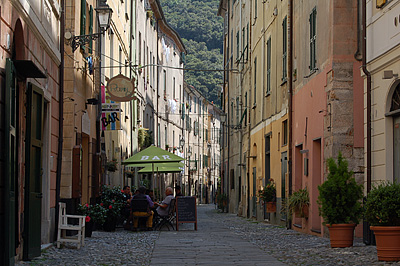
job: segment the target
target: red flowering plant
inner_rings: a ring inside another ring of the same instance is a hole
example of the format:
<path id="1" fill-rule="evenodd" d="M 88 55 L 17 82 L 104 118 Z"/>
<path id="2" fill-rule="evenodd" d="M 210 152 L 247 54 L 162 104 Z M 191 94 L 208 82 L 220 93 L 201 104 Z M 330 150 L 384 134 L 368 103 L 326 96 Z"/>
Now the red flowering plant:
<path id="1" fill-rule="evenodd" d="M 100 200 L 101 200 L 100 206 L 105 210 L 105 217 L 106 221 L 113 221 L 117 222 L 122 221 L 123 217 L 121 214 L 124 207 L 126 203 L 126 199 L 124 194 L 120 187 L 114 187 L 102 186 L 101 196 Z"/>
<path id="2" fill-rule="evenodd" d="M 92 205 L 86 204 L 79 204 L 78 207 L 78 213 L 82 215 L 86 215 L 85 220 L 86 223 L 91 222 L 98 224 L 103 224 L 106 218 L 106 210 L 99 204 Z"/>
<path id="3" fill-rule="evenodd" d="M 276 200 L 276 187 L 275 183 L 273 179 L 269 179 L 269 183 L 263 188 L 258 191 L 259 197 L 265 202 L 275 202 Z"/>

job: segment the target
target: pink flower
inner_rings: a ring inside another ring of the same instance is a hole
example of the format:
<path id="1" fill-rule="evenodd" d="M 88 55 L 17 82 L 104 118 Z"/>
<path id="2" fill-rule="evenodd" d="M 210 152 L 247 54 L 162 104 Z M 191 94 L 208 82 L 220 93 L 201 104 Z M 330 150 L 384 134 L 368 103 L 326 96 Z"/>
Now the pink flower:
<path id="1" fill-rule="evenodd" d="M 89 206 L 86 202 L 85 206 L 88 208 Z"/>
<path id="2" fill-rule="evenodd" d="M 85 217 L 85 222 L 90 222 L 91 218 L 88 216 Z"/>
<path id="3" fill-rule="evenodd" d="M 124 191 L 125 190 L 121 189 L 121 192 L 124 193 Z"/>
<path id="4" fill-rule="evenodd" d="M 101 203 L 100 202 L 100 206 L 103 206 L 105 204 Z"/>
<path id="5" fill-rule="evenodd" d="M 116 200 L 112 200 L 113 204 L 115 201 Z"/>
<path id="6" fill-rule="evenodd" d="M 109 205 L 109 209 L 112 209 L 112 205 Z"/>

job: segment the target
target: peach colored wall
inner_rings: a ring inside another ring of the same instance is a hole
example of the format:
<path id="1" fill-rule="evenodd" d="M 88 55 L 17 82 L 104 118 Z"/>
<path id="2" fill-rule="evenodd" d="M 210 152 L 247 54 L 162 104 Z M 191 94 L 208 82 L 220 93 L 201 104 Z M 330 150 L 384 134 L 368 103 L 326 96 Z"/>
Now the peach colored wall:
<path id="1" fill-rule="evenodd" d="M 293 178 L 292 191 L 297 191 L 298 189 L 307 187 L 310 194 L 310 210 L 309 219 L 294 219 L 295 224 L 301 224 L 304 230 L 310 233 L 311 228 L 316 229 L 321 227 L 320 224 L 312 224 L 310 217 L 318 217 L 318 207 L 316 203 L 318 192 L 316 186 L 320 184 L 322 180 L 313 180 L 313 155 L 315 152 L 313 149 L 313 140 L 321 138 L 321 149 L 320 153 L 322 165 L 322 160 L 324 141 L 324 118 L 328 113 L 326 103 L 326 95 L 325 88 L 328 72 L 332 69 L 330 64 L 319 74 L 312 79 L 300 89 L 296 93 L 293 98 L 293 121 L 292 125 L 293 137 L 293 148 L 302 143 L 302 150 L 308 150 L 308 153 L 296 154 L 296 149 L 294 149 L 293 156 Z M 304 158 L 308 158 L 308 176 L 304 176 Z M 323 180 L 323 169 L 321 165 L 322 172 L 318 173 Z M 319 219 L 313 219 L 314 223 L 319 221 Z"/>

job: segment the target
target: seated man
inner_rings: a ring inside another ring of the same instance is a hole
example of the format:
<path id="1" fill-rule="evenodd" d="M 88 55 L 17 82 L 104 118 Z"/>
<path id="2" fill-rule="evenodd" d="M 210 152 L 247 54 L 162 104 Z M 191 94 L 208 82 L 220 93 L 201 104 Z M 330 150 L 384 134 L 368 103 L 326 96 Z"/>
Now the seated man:
<path id="1" fill-rule="evenodd" d="M 166 193 L 166 197 L 165 198 L 162 202 L 161 204 L 155 202 L 154 205 L 157 205 L 158 207 L 156 210 L 159 216 L 168 216 L 169 209 L 170 205 L 172 199 L 174 199 L 173 193 L 173 189 L 171 187 L 167 187 L 165 193 Z"/>
<path id="2" fill-rule="evenodd" d="M 137 229 L 138 225 L 138 217 L 148 217 L 146 225 L 147 229 L 151 229 L 152 228 L 153 218 L 153 212 L 150 210 L 154 205 L 149 196 L 145 195 L 146 189 L 145 187 L 140 187 L 139 189 L 139 193 L 133 196 L 132 201 L 131 199 L 131 204 L 133 219 L 133 225 L 134 229 Z"/>

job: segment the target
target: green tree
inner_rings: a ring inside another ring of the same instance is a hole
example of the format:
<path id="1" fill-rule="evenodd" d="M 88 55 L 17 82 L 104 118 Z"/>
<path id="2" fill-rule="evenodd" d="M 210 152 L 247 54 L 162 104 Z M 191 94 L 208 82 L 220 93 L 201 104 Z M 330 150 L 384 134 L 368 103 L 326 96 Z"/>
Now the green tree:
<path id="1" fill-rule="evenodd" d="M 221 88 L 220 84 L 223 78 L 223 72 L 211 71 L 195 71 L 195 69 L 203 69 L 214 70 L 223 68 L 222 42 L 223 32 L 223 19 L 217 16 L 219 0 L 162 0 L 161 2 L 164 14 L 169 25 L 179 33 L 186 48 L 188 53 L 185 68 L 192 69 L 185 71 L 185 80 L 188 84 L 193 86 L 198 90 L 209 100 L 220 107 L 220 94 Z"/>

